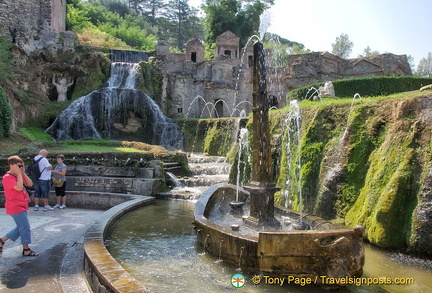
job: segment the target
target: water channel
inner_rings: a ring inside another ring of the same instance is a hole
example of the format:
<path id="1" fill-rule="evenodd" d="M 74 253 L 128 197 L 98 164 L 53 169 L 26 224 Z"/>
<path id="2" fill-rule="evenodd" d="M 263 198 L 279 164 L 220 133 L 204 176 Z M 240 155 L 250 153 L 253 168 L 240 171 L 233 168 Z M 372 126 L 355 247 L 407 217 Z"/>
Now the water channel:
<path id="1" fill-rule="evenodd" d="M 153 205 L 141 208 L 124 216 L 116 225 L 107 243 L 110 252 L 124 268 L 153 292 L 230 292 L 235 290 L 230 283 L 231 276 L 238 272 L 238 268 L 234 265 L 219 261 L 217 257 L 207 254 L 198 242 L 191 224 L 193 221 L 194 201 L 176 200 L 159 200 Z M 363 278 L 385 278 L 393 280 L 397 278 L 412 278 L 415 284 L 403 285 L 363 285 L 359 286 L 351 285 L 338 292 L 430 292 L 430 281 L 432 277 L 431 261 L 414 258 L 398 253 L 384 251 L 370 245 L 366 245 L 366 261 Z M 261 284 L 255 285 L 251 280 L 255 273 L 242 272 L 246 277 L 246 285 L 241 288 L 242 292 L 319 292 L 323 290 L 313 286 L 287 285 L 287 279 L 283 286 L 266 284 L 263 277 Z"/>

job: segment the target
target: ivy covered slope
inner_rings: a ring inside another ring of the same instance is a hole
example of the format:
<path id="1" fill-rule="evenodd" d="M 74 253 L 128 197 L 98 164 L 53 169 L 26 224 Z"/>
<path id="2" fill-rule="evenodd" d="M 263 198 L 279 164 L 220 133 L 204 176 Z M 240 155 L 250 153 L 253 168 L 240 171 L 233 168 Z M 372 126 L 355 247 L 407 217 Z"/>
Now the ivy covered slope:
<path id="1" fill-rule="evenodd" d="M 404 249 L 432 256 L 432 173 L 431 150 L 432 112 L 432 91 L 404 93 L 379 98 L 357 99 L 332 99 L 321 102 L 300 102 L 303 120 L 301 145 L 303 206 L 306 212 L 315 214 L 328 219 L 335 218 L 343 218 L 348 226 L 360 224 L 366 227 L 367 239 L 378 246 Z M 290 161 L 286 159 L 286 134 L 283 134 L 281 146 L 275 149 L 275 153 L 280 153 L 279 174 L 277 180 L 279 187 L 288 188 L 289 202 L 298 210 L 298 187 L 294 174 L 298 164 L 296 158 Z M 281 134 L 286 116 L 284 112 L 272 112 L 273 134 Z M 280 194 L 276 197 L 280 203 L 284 203 L 285 197 Z M 290 186 L 284 187 L 288 179 Z"/>

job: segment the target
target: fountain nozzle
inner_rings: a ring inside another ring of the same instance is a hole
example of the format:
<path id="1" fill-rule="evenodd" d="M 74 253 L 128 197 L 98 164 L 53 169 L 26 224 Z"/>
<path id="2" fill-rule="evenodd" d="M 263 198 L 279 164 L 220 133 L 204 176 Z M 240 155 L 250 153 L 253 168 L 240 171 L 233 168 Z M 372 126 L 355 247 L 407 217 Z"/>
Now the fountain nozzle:
<path id="1" fill-rule="evenodd" d="M 242 216 L 243 214 L 243 209 L 242 209 L 245 204 L 245 202 L 237 201 L 233 201 L 229 203 L 231 210 L 230 214 L 235 215 L 237 215 Z"/>
<path id="2" fill-rule="evenodd" d="M 310 230 L 310 225 L 308 225 L 308 224 L 304 222 L 299 220 L 298 222 L 294 222 L 291 224 L 291 228 L 294 230 Z"/>

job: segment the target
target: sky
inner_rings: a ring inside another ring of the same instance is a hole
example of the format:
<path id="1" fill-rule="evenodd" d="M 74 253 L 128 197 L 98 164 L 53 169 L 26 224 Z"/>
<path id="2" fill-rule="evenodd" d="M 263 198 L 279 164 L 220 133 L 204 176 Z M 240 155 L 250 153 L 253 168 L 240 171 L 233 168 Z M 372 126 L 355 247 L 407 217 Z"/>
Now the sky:
<path id="1" fill-rule="evenodd" d="M 341 34 L 346 34 L 353 43 L 352 53 L 349 57 L 354 58 L 363 53 L 365 48 L 369 46 L 374 51 L 393 53 L 399 55 L 404 54 L 413 56 L 416 67 L 422 58 L 427 57 L 428 52 L 432 52 L 432 0 L 275 0 L 275 5 L 265 14 L 265 18 L 270 18 L 270 24 L 266 32 L 275 33 L 288 40 L 301 43 L 308 49 L 312 51 L 332 51 L 332 45 Z M 189 5 L 197 7 L 201 4 L 203 0 L 189 0 Z"/>

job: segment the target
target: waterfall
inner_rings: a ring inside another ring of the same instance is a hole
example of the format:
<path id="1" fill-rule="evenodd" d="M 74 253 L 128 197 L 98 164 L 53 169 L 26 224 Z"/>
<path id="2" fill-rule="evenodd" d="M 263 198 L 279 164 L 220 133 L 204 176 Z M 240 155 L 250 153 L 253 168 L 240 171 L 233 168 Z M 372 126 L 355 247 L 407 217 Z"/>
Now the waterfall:
<path id="1" fill-rule="evenodd" d="M 171 150 L 183 148 L 183 137 L 177 124 L 172 120 L 164 115 L 158 105 L 144 93 L 136 89 L 139 66 L 138 61 L 147 60 L 147 53 L 130 51 L 112 50 L 111 76 L 103 87 L 88 94 L 76 100 L 57 117 L 53 123 L 46 131 L 56 140 L 81 140 L 98 138 L 111 139 L 134 139 L 156 145 L 161 145 Z"/>

